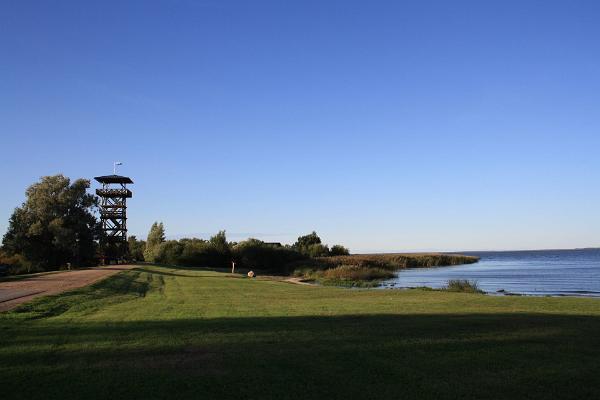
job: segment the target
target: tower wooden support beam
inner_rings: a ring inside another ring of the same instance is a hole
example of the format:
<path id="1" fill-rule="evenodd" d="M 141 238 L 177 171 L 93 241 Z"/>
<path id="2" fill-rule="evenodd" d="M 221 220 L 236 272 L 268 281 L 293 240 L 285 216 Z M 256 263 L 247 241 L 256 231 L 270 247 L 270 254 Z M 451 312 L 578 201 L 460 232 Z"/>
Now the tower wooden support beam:
<path id="1" fill-rule="evenodd" d="M 103 186 L 95 192 L 100 198 L 100 219 L 102 227 L 102 236 L 100 241 L 102 257 L 104 263 L 118 262 L 127 258 L 128 254 L 127 231 L 127 217 L 126 213 L 127 207 L 127 199 L 132 197 L 132 192 L 127 188 L 127 184 L 133 184 L 133 181 L 128 177 L 116 175 L 94 177 Z"/>

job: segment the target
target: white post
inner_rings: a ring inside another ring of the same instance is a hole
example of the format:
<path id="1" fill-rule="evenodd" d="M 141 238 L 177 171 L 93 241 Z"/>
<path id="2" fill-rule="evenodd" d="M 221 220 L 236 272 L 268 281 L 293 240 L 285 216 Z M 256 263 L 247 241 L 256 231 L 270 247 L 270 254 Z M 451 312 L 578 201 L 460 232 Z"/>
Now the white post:
<path id="1" fill-rule="evenodd" d="M 233 274 L 235 270 L 235 263 L 236 262 L 232 261 L 232 268 L 231 273 Z"/>

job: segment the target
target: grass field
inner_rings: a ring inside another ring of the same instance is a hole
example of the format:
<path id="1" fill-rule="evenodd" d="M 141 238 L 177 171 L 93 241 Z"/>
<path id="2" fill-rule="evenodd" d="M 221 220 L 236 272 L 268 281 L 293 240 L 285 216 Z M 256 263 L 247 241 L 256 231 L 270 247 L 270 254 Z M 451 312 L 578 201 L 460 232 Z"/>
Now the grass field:
<path id="1" fill-rule="evenodd" d="M 468 398 L 589 399 L 600 398 L 600 301 L 594 299 L 495 297 L 473 294 L 412 290 L 362 290 L 306 286 L 256 279 L 252 280 L 215 272 L 145 266 L 120 274 L 86 288 L 38 300 L 12 312 L 0 314 L 0 398 L 5 399 L 187 398 L 202 399 L 307 399 L 326 398 L 463 399 Z"/>

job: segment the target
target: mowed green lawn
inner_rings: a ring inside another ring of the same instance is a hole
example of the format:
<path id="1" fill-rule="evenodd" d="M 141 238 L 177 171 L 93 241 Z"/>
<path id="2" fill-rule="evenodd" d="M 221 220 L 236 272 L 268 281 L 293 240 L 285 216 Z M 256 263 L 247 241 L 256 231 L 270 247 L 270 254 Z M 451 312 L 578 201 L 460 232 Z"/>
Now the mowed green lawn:
<path id="1" fill-rule="evenodd" d="M 87 288 L 38 300 L 10 313 L 0 313 L 0 399 L 188 398 L 199 399 L 345 399 L 362 398 L 425 399 L 464 398 L 600 399 L 600 299 L 495 297 L 481 295 L 410 290 L 359 290 L 294 285 L 287 283 L 246 278 L 213 272 L 143 266 L 136 270 L 128 271 Z"/>

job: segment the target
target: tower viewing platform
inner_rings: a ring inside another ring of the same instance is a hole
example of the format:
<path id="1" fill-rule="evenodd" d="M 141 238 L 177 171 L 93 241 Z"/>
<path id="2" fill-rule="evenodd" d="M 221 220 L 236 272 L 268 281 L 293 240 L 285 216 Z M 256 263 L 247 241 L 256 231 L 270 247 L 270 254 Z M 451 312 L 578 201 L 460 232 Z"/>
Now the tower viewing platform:
<path id="1" fill-rule="evenodd" d="M 103 234 L 100 241 L 103 261 L 106 263 L 112 260 L 117 261 L 124 259 L 128 255 L 127 236 L 127 199 L 132 197 L 132 191 L 127 188 L 127 184 L 133 184 L 133 181 L 128 177 L 112 174 L 114 175 L 100 176 L 93 178 L 103 186 L 95 191 L 100 198 L 100 218 Z"/>

